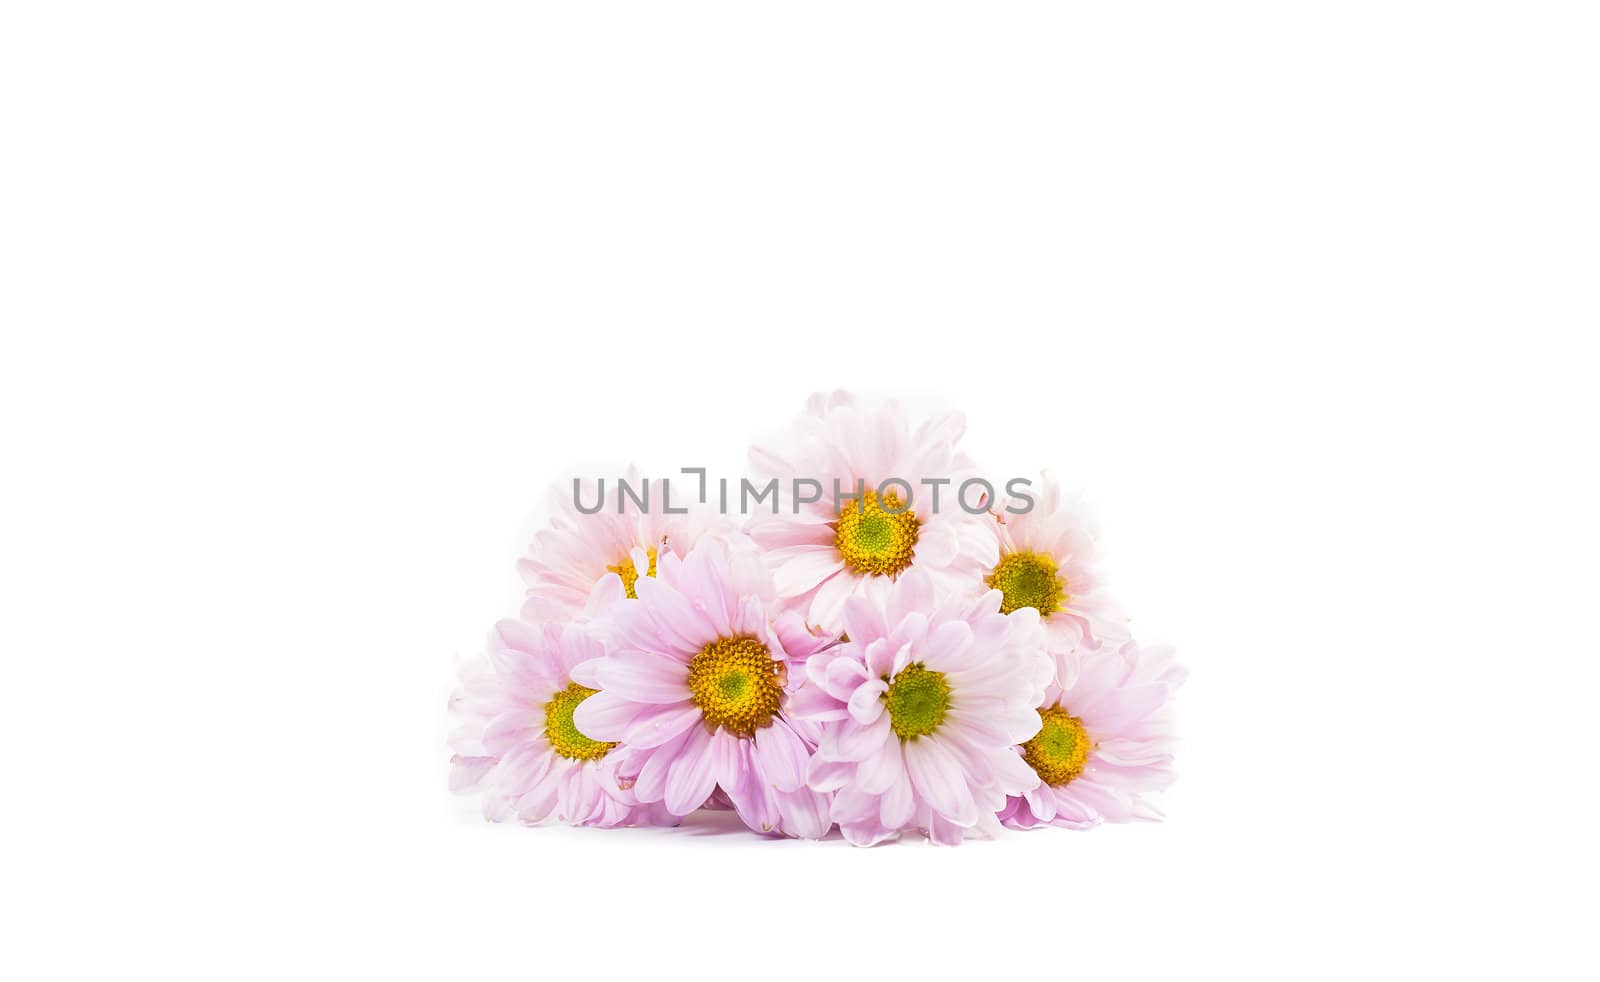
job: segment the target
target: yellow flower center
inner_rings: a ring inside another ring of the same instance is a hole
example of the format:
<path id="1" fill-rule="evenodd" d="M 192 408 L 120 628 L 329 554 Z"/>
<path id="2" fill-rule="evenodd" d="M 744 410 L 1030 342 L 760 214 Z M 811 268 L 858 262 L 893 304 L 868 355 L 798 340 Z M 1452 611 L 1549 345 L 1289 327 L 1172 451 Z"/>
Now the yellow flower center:
<path id="1" fill-rule="evenodd" d="M 843 506 L 838 521 L 834 523 L 836 548 L 847 567 L 860 574 L 896 576 L 911 564 L 921 525 L 909 508 L 903 509 L 902 499 L 892 490 L 880 501 L 875 491 L 866 490 L 859 504 L 853 501 Z"/>
<path id="2" fill-rule="evenodd" d="M 637 599 L 635 587 L 639 575 L 633 560 L 631 556 L 624 558 L 620 564 L 606 567 L 608 571 L 617 573 L 622 581 L 626 596 L 631 599 Z M 648 566 L 645 576 L 654 577 L 657 571 L 657 549 L 651 548 L 647 550 Z"/>
<path id="3" fill-rule="evenodd" d="M 1066 785 L 1083 772 L 1094 745 L 1081 721 L 1058 705 L 1038 711 L 1043 723 L 1039 733 L 1022 745 L 1024 759 L 1047 785 Z"/>
<path id="4" fill-rule="evenodd" d="M 750 637 L 718 638 L 705 645 L 690 662 L 688 684 L 694 704 L 701 710 L 704 721 L 711 727 L 720 726 L 741 737 L 748 737 L 769 724 L 779 708 L 786 677 L 785 666 L 772 658 L 770 652 L 760 641 Z"/>
<path id="5" fill-rule="evenodd" d="M 574 722 L 574 713 L 578 705 L 597 691 L 572 682 L 564 689 L 557 692 L 545 707 L 545 734 L 554 751 L 564 757 L 577 760 L 595 760 L 603 757 L 618 744 L 593 740 L 580 732 Z"/>
<path id="6" fill-rule="evenodd" d="M 919 662 L 908 665 L 895 675 L 881 698 L 885 700 L 892 730 L 902 741 L 929 734 L 936 730 L 943 721 L 949 706 L 950 689 L 943 673 L 929 670 Z"/>
<path id="7" fill-rule="evenodd" d="M 1008 613 L 1026 607 L 1034 607 L 1041 616 L 1047 616 L 1065 606 L 1067 602 L 1066 584 L 1060 576 L 1056 562 L 1048 555 L 1032 552 L 1017 552 L 1005 555 L 984 582 L 987 586 L 1002 591 L 1001 613 Z"/>

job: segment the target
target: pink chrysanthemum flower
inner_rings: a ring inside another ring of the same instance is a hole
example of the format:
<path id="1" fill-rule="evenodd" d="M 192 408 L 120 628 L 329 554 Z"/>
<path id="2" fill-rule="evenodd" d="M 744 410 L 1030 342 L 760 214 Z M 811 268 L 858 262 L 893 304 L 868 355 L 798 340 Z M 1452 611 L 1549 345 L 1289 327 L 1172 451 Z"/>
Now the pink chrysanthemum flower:
<path id="1" fill-rule="evenodd" d="M 936 603 L 932 581 L 914 570 L 892 586 L 878 582 L 848 602 L 845 613 L 846 643 L 811 656 L 807 665 L 807 685 L 795 696 L 794 713 L 821 724 L 821 740 L 807 777 L 812 787 L 835 792 L 832 816 L 850 842 L 868 846 L 909 828 L 921 828 L 938 844 L 955 844 L 969 831 L 988 833 L 998 829 L 996 815 L 1008 798 L 1036 786 L 1039 780 L 1014 748 L 1040 730 L 1038 707 L 1052 672 L 1035 611 L 1024 610 L 1008 615 L 999 613 L 1000 593 L 991 590 L 976 601 L 952 597 Z"/>
<path id="2" fill-rule="evenodd" d="M 602 654 L 594 634 L 577 625 L 536 627 L 510 619 L 497 624 L 487 655 L 468 666 L 450 708 L 460 724 L 452 735 L 451 789 L 481 791 L 484 815 L 495 822 L 515 818 L 530 824 L 548 819 L 578 825 L 670 824 L 675 820 L 658 807 L 642 806 L 616 781 L 614 744 L 594 740 L 581 733 L 573 723 L 574 710 L 594 695 L 594 690 L 573 681 L 572 672 L 579 664 Z"/>
<path id="3" fill-rule="evenodd" d="M 579 680 L 602 690 L 579 707 L 575 720 L 581 731 L 598 740 L 621 742 L 618 771 L 632 779 L 632 792 L 640 801 L 661 802 L 674 816 L 700 809 L 718 788 L 752 830 L 818 838 L 828 831 L 828 797 L 804 786 L 815 733 L 790 719 L 787 707 L 790 693 L 800 682 L 804 658 L 827 639 L 813 638 L 798 621 L 775 626 L 776 605 L 770 576 L 752 547 L 709 538 L 696 545 L 681 561 L 671 553 L 660 558 L 655 578 L 637 580 L 637 602 L 615 606 L 606 656 L 583 667 Z"/>
<path id="4" fill-rule="evenodd" d="M 1040 731 L 1020 746 L 1025 761 L 1041 779 L 1038 785 L 1010 798 L 999 816 L 1004 824 L 1021 829 L 1048 824 L 1074 828 L 1088 828 L 1100 823 L 1161 817 L 1143 795 L 1164 789 L 1172 782 L 1173 733 L 1169 699 L 1186 674 L 1174 661 L 1170 648 L 1143 649 L 1131 641 L 1067 661 L 1076 664 L 1075 675 L 1052 682 L 1038 710 Z"/>
<path id="5" fill-rule="evenodd" d="M 1125 621 L 1105 595 L 1094 562 L 1094 537 L 1082 505 L 1076 499 L 1064 500 L 1059 483 L 1047 475 L 1031 495 L 1031 509 L 1016 515 L 1008 509 L 1028 507 L 1021 497 L 1009 497 L 995 513 L 999 521 L 1000 550 L 998 561 L 981 575 L 986 587 L 1001 590 L 1003 613 L 1030 607 L 1038 611 L 1045 630 L 1047 649 L 1060 658 L 1081 649 L 1094 650 L 1105 639 L 1126 639 Z"/>
<path id="6" fill-rule="evenodd" d="M 979 580 L 998 561 L 996 529 L 990 516 L 966 512 L 958 500 L 964 480 L 977 477 L 971 459 L 955 448 L 966 426 L 959 412 L 929 419 L 914 430 L 894 401 L 876 409 L 863 408 L 849 393 L 813 396 L 783 445 L 755 445 L 749 461 L 759 483 L 777 479 L 776 514 L 756 513 L 746 530 L 765 551 L 779 594 L 811 624 L 836 633 L 840 628 L 846 601 L 875 579 L 894 579 L 912 568 L 929 572 L 944 591 L 975 597 L 984 591 Z M 993 506 L 977 484 L 966 495 L 972 508 Z M 795 481 L 817 481 L 805 491 L 806 498 L 820 485 L 819 501 L 803 502 Z M 860 500 L 842 498 L 864 488 Z M 835 510 L 835 486 L 842 495 Z M 892 478 L 904 485 L 885 485 Z"/>
<path id="7" fill-rule="evenodd" d="M 693 483 L 672 483 L 670 493 L 661 479 L 644 480 L 633 468 L 624 477 L 630 490 L 645 502 L 643 508 L 614 480 L 580 480 L 576 491 L 571 483 L 554 487 L 549 494 L 550 527 L 537 533 L 527 555 L 517 563 L 528 593 L 522 616 L 530 620 L 562 620 L 582 614 L 599 615 L 621 600 L 635 597 L 638 579 L 655 575 L 660 556 L 667 551 L 682 558 L 699 538 L 709 534 L 736 535 L 732 524 L 699 504 Z M 599 510 L 586 515 L 577 505 L 592 508 L 603 500 Z M 668 506 L 688 513 L 668 513 Z"/>

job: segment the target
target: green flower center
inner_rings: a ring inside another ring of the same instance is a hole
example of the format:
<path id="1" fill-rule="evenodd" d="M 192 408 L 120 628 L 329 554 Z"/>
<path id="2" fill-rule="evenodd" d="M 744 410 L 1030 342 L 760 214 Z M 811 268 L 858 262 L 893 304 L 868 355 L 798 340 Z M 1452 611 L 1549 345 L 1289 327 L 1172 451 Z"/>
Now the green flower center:
<path id="1" fill-rule="evenodd" d="M 1083 773 L 1094 745 L 1081 721 L 1058 705 L 1038 711 L 1043 725 L 1039 733 L 1022 745 L 1024 759 L 1047 785 L 1065 785 Z"/>
<path id="2" fill-rule="evenodd" d="M 786 676 L 783 663 L 773 660 L 770 651 L 759 641 L 752 637 L 719 638 L 704 646 L 690 662 L 688 684 L 693 702 L 701 711 L 707 726 L 720 726 L 741 737 L 748 737 L 769 724 L 779 708 Z"/>
<path id="3" fill-rule="evenodd" d="M 836 547 L 845 565 L 855 572 L 866 575 L 897 575 L 911 564 L 921 524 L 909 508 L 905 509 L 901 498 L 894 492 L 886 493 L 881 503 L 875 491 L 866 490 L 859 504 L 852 502 L 842 507 L 837 523 L 833 523 Z"/>
<path id="4" fill-rule="evenodd" d="M 904 741 L 932 733 L 944 721 L 949 705 L 950 689 L 943 673 L 926 669 L 920 662 L 906 665 L 890 682 L 882 698 L 886 701 L 892 731 Z"/>
<path id="5" fill-rule="evenodd" d="M 1008 613 L 1026 607 L 1035 608 L 1041 616 L 1046 616 L 1064 607 L 1067 601 L 1066 585 L 1060 576 L 1055 561 L 1048 555 L 1031 552 L 1017 552 L 1005 555 L 984 582 L 987 586 L 1002 591 L 1001 613 Z"/>
<path id="6" fill-rule="evenodd" d="M 593 740 L 580 732 L 574 722 L 574 712 L 579 705 L 597 691 L 572 682 L 564 689 L 557 692 L 545 707 L 544 731 L 553 751 L 564 757 L 577 760 L 595 760 L 603 757 L 618 744 Z"/>
<path id="7" fill-rule="evenodd" d="M 632 558 L 625 556 L 619 564 L 605 567 L 608 571 L 617 573 L 621 579 L 627 597 L 631 599 L 637 599 L 635 588 L 639 575 Z M 657 550 L 652 548 L 647 550 L 648 566 L 645 576 L 655 577 L 657 570 Z"/>

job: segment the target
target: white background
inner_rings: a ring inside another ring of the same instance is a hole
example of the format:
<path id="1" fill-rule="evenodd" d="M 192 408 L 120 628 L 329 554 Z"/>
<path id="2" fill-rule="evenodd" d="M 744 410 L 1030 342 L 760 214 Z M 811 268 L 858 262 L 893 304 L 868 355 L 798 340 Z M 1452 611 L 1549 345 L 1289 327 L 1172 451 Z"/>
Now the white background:
<path id="1" fill-rule="evenodd" d="M 0 260 L 4 812 L 0 967 L 8 978 L 654 978 L 679 970 L 727 978 L 1594 977 L 1597 520 L 1597 25 L 1592 4 L 1407 2 L 1022 4 L 742 3 L 8 3 L 0 17 Z M 456 662 L 516 600 L 513 564 L 547 483 L 579 464 L 738 467 L 747 441 L 834 385 L 949 402 L 969 412 L 968 446 L 998 475 L 1049 465 L 1097 505 L 1111 579 L 1144 638 L 1177 643 L 1194 675 L 1180 702 L 1186 740 L 1166 824 L 1029 834 L 942 851 L 916 842 L 866 851 L 726 835 L 490 827 L 445 790 L 444 706 Z"/>

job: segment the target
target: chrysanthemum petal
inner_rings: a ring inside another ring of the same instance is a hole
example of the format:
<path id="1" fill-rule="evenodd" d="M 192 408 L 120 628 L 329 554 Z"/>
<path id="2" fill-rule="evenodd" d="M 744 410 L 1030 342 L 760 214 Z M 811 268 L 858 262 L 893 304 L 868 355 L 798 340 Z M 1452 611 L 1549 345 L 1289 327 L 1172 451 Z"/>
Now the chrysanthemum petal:
<path id="1" fill-rule="evenodd" d="M 877 721 L 884 711 L 883 695 L 888 684 L 876 678 L 859 685 L 848 700 L 848 711 L 854 720 L 863 725 L 869 725 Z"/>
<path id="2" fill-rule="evenodd" d="M 915 739 L 907 742 L 905 746 L 906 767 L 916 792 L 922 797 L 940 814 L 959 825 L 966 826 L 976 823 L 978 811 L 969 786 L 955 757 L 935 739 Z"/>
<path id="3" fill-rule="evenodd" d="M 902 745 L 898 740 L 887 740 L 881 746 L 858 762 L 855 778 L 860 789 L 869 794 L 883 794 L 898 782 L 908 780 L 904 763 Z"/>
<path id="4" fill-rule="evenodd" d="M 629 723 L 621 740 L 632 749 L 647 749 L 659 747 L 681 734 L 690 726 L 698 722 L 701 717 L 700 710 L 689 702 L 647 709 Z"/>
<path id="5" fill-rule="evenodd" d="M 711 750 L 711 735 L 701 727 L 693 730 L 672 764 L 667 777 L 664 802 L 670 811 L 678 815 L 686 815 L 702 805 L 715 787 L 714 759 Z"/>
<path id="6" fill-rule="evenodd" d="M 842 760 L 861 760 L 867 755 L 876 751 L 883 743 L 891 738 L 891 730 L 888 721 L 881 719 L 875 723 L 866 726 L 849 719 L 841 724 L 833 735 L 837 754 Z"/>
<path id="7" fill-rule="evenodd" d="M 815 589 L 827 579 L 839 573 L 843 566 L 837 550 L 831 545 L 810 544 L 784 549 L 768 555 L 773 562 L 773 577 L 778 597 L 796 597 Z"/>
<path id="8" fill-rule="evenodd" d="M 893 779 L 885 790 L 880 800 L 880 822 L 888 828 L 901 828 L 912 820 L 915 809 L 915 799 L 910 778 L 902 769 Z"/>
<path id="9" fill-rule="evenodd" d="M 806 765 L 810 755 L 808 749 L 787 723 L 779 719 L 768 726 L 757 731 L 753 738 L 755 762 L 761 773 L 769 783 L 780 791 L 794 791 L 804 783 Z"/>
<path id="10" fill-rule="evenodd" d="M 573 721 L 579 731 L 593 740 L 612 741 L 620 740 L 631 722 L 640 711 L 640 705 L 615 694 L 601 691 L 583 701 L 574 712 Z"/>
<path id="11" fill-rule="evenodd" d="M 595 674 L 603 691 L 638 703 L 669 704 L 683 702 L 690 698 L 686 667 L 680 662 L 639 650 L 619 653 L 603 660 Z"/>
<path id="12" fill-rule="evenodd" d="M 841 622 L 844 603 L 849 597 L 853 588 L 854 574 L 843 570 L 821 583 L 812 599 L 807 622 L 824 626 Z"/>

